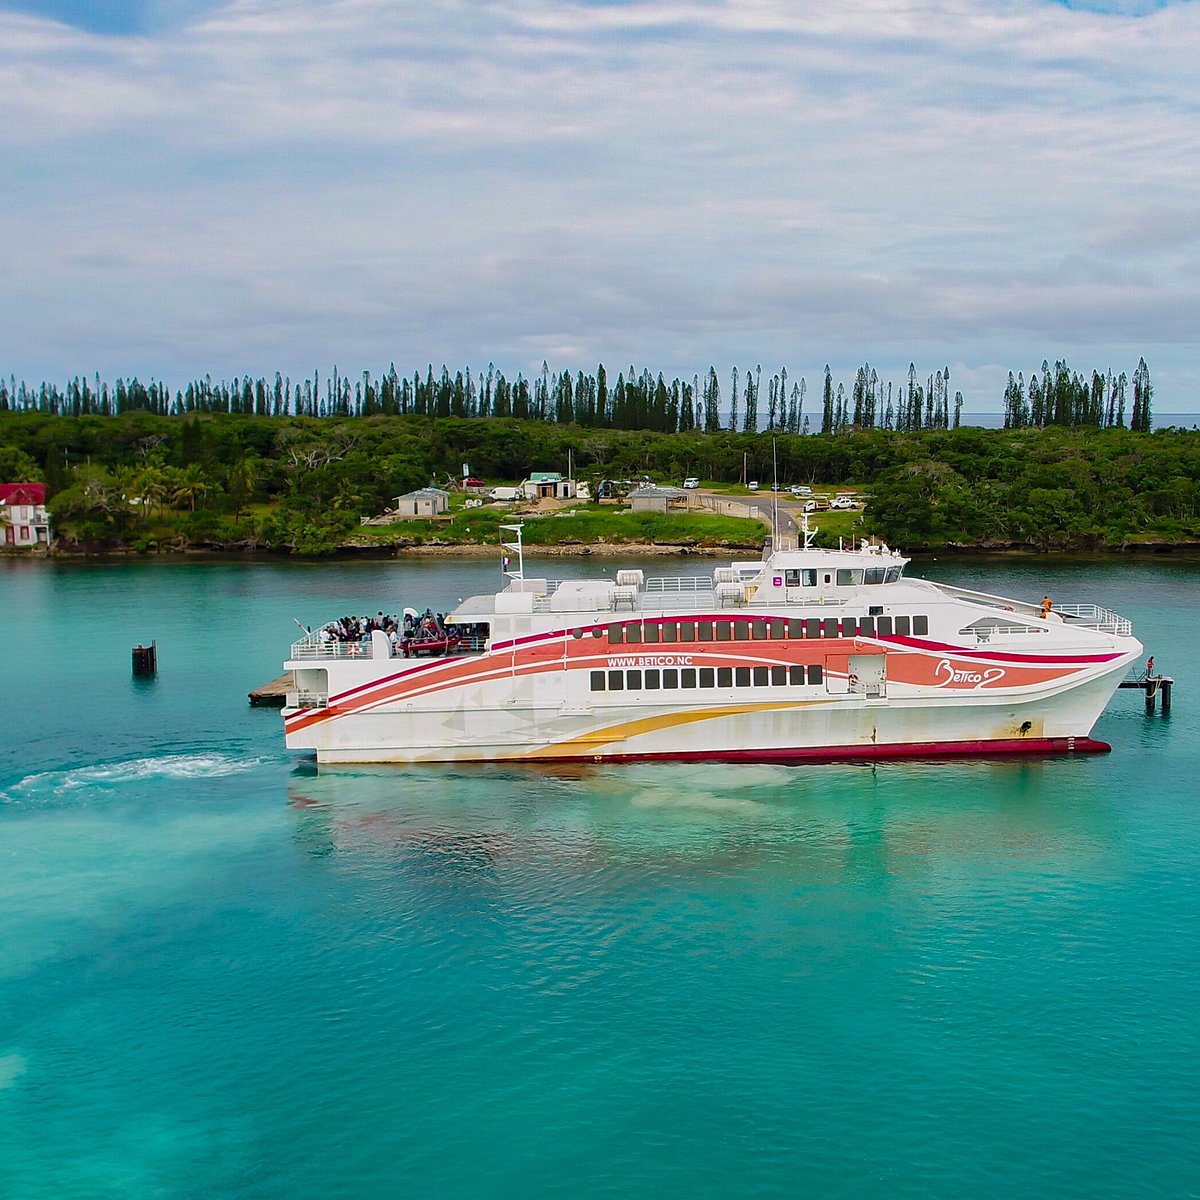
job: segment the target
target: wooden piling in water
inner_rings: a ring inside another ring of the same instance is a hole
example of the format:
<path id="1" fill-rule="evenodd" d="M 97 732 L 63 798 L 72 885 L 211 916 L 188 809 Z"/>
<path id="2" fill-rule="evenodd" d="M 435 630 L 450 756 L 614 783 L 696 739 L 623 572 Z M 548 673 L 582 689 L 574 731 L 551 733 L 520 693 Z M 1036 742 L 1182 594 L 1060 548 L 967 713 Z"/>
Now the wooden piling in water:
<path id="1" fill-rule="evenodd" d="M 140 643 L 132 649 L 132 674 L 136 677 L 148 677 L 156 675 L 157 669 L 156 640 L 152 642 L 148 647 Z"/>

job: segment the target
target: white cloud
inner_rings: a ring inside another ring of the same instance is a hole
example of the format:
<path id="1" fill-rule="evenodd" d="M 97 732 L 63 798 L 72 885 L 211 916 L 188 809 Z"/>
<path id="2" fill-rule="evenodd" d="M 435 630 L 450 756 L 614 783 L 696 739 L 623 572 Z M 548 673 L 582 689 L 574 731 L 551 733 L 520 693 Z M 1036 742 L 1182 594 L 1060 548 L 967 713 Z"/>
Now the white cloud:
<path id="1" fill-rule="evenodd" d="M 1194 330 L 1200 307 L 1200 242 L 1195 235 L 1200 149 L 1194 134 L 1200 6 L 1178 4 L 1135 17 L 1023 0 L 936 0 L 807 6 L 776 0 L 609 4 L 235 1 L 134 36 L 99 35 L 0 13 L 0 147 L 6 158 L 0 214 L 1 370 L 60 379 L 79 370 L 167 375 L 322 368 L 496 362 L 507 370 L 637 363 L 689 376 L 711 363 L 786 362 L 794 376 L 869 359 L 893 370 L 956 362 L 987 377 L 1065 354 L 1077 369 L 1151 361 L 1160 407 L 1195 408 Z M 968 397 L 968 407 L 997 406 L 1000 394 Z"/>

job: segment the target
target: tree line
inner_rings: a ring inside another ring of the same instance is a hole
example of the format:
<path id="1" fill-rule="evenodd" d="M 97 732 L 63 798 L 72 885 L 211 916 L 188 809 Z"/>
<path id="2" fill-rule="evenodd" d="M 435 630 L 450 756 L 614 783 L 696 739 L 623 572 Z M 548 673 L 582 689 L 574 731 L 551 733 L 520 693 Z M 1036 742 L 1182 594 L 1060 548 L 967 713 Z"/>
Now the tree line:
<path id="1" fill-rule="evenodd" d="M 592 373 L 550 370 L 546 361 L 532 380 L 519 371 L 512 381 L 492 364 L 477 374 L 471 368 L 398 374 L 394 365 L 378 376 L 366 371 L 352 378 L 335 369 L 323 378 L 319 370 L 297 382 L 277 371 L 273 378 L 245 376 L 216 381 L 208 374 L 173 390 L 165 381 L 77 376 L 63 385 L 0 379 L 0 412 L 36 412 L 59 416 L 117 416 L 134 411 L 174 417 L 198 414 L 331 418 L 410 416 L 433 418 L 511 418 L 593 428 L 667 433 L 720 432 L 839 433 L 849 429 L 884 429 L 898 432 L 959 427 L 964 400 L 961 390 L 950 396 L 950 370 L 946 366 L 922 378 L 911 362 L 905 380 L 885 382 L 868 362 L 858 368 L 849 389 L 825 365 L 819 411 L 805 412 L 809 389 L 804 376 L 790 381 L 786 366 L 770 376 L 762 398 L 762 365 L 743 371 L 734 366 L 725 392 L 714 366 L 688 380 L 630 367 L 611 382 L 603 363 Z M 1009 373 L 1004 399 L 1005 428 L 1056 426 L 1125 427 L 1128 375 L 1092 370 L 1090 381 L 1059 360 L 1052 369 L 1044 359 L 1040 374 Z M 1150 429 L 1152 387 L 1144 357 L 1134 371 L 1129 427 L 1139 432 Z"/>
<path id="2" fill-rule="evenodd" d="M 574 470 L 577 479 L 636 478 L 678 483 L 687 476 L 733 484 L 744 471 L 761 480 L 861 488 L 871 497 L 860 528 L 904 547 L 1015 545 L 1040 548 L 1118 548 L 1144 540 L 1200 544 L 1200 432 L 1169 429 L 1146 433 L 1120 428 L 923 429 L 898 432 L 875 427 L 808 436 L 767 432 L 655 433 L 526 420 L 413 416 L 328 418 L 193 414 L 179 418 L 132 410 L 119 416 L 58 417 L 46 412 L 0 413 L 0 479 L 46 481 L 56 533 L 69 545 L 147 549 L 200 544 L 324 553 L 352 537 L 362 517 L 381 513 L 403 493 L 431 483 L 448 486 L 464 464 L 487 480 L 516 482 L 535 470 Z"/>

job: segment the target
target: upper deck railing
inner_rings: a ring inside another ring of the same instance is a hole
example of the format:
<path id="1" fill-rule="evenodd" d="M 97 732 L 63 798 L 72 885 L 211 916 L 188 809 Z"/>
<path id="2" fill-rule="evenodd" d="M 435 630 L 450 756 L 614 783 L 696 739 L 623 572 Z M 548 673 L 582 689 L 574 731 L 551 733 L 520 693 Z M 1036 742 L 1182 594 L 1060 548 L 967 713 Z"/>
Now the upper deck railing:
<path id="1" fill-rule="evenodd" d="M 1112 610 L 1093 604 L 1057 605 L 1054 610 L 1069 624 L 1078 625 L 1119 636 L 1127 637 L 1132 635 L 1132 623 Z"/>

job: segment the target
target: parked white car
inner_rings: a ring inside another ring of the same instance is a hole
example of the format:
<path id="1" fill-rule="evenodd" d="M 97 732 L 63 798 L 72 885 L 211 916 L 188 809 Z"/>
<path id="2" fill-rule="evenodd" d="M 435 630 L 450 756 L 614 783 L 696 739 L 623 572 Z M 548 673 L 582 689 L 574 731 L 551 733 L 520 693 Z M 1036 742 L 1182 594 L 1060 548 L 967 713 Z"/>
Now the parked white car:
<path id="1" fill-rule="evenodd" d="M 756 492 L 759 490 L 759 484 L 757 480 L 749 482 L 748 487 L 749 491 Z"/>
<path id="2" fill-rule="evenodd" d="M 688 489 L 695 489 L 699 488 L 700 480 L 696 477 L 688 477 L 683 482 L 683 488 Z"/>
<path id="3" fill-rule="evenodd" d="M 858 506 L 858 502 L 855 497 L 843 495 L 837 495 L 830 502 L 830 509 L 852 510 Z"/>
<path id="4" fill-rule="evenodd" d="M 793 485 L 788 489 L 792 495 L 799 498 L 804 498 L 811 497 L 813 493 L 811 487 L 803 485 Z"/>

